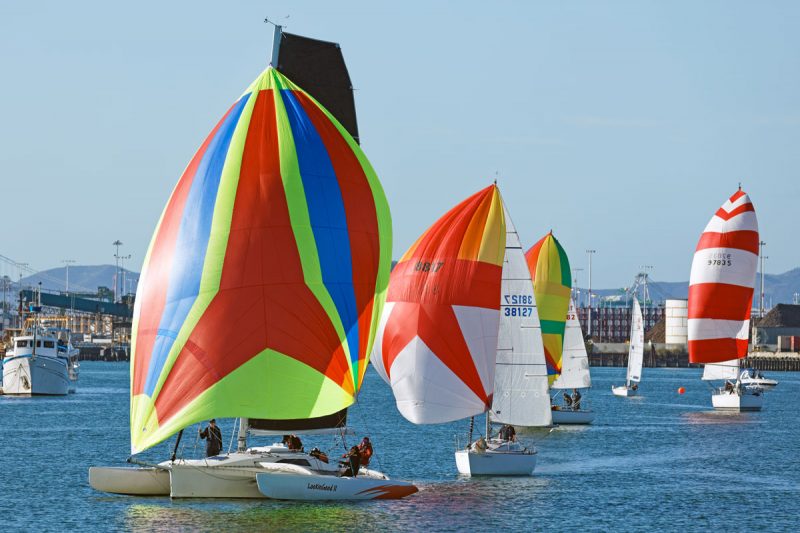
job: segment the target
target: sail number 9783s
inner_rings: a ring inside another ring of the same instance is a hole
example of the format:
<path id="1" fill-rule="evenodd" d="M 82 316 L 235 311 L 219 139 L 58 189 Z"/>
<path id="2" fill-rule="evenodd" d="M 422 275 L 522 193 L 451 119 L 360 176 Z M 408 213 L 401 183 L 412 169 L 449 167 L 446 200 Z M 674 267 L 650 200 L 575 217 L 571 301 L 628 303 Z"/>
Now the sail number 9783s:
<path id="1" fill-rule="evenodd" d="M 507 294 L 502 297 L 504 302 L 503 309 L 503 316 L 520 317 L 530 317 L 533 313 L 533 295 Z"/>

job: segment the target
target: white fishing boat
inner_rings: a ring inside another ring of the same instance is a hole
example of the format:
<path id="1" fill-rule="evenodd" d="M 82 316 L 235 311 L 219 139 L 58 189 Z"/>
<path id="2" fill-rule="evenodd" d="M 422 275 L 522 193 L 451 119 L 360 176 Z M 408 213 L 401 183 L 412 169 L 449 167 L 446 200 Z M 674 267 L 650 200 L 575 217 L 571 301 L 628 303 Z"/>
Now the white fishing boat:
<path id="1" fill-rule="evenodd" d="M 641 379 L 641 375 L 643 362 L 644 338 L 644 327 L 641 309 L 638 299 L 634 297 L 634 301 L 631 322 L 631 330 L 626 381 L 625 386 L 612 386 L 612 392 L 615 396 L 626 397 L 638 396 L 639 383 Z"/>
<path id="2" fill-rule="evenodd" d="M 753 204 L 746 193 L 739 188 L 713 215 L 700 238 L 693 259 L 690 280 L 688 307 L 688 341 L 690 362 L 705 364 L 702 380 L 724 383 L 714 387 L 712 393 L 712 406 L 717 410 L 750 411 L 762 410 L 764 388 L 755 384 L 745 385 L 742 381 L 741 360 L 747 356 L 750 317 L 759 249 L 758 223 Z"/>
<path id="3" fill-rule="evenodd" d="M 418 490 L 409 483 L 392 480 L 367 466 L 368 454 L 359 464 L 357 452 L 346 469 L 338 460 L 346 435 L 347 408 L 356 400 L 368 364 L 371 344 L 382 307 L 391 264 L 391 218 L 381 184 L 356 141 L 351 85 L 338 44 L 284 34 L 277 26 L 272 64 L 305 75 L 311 85 L 324 87 L 311 96 L 272 66 L 265 70 L 233 105 L 206 139 L 179 181 L 155 231 L 140 278 L 133 318 L 131 365 L 131 452 L 135 455 L 177 434 L 173 457 L 156 465 L 129 459 L 140 468 L 91 467 L 89 484 L 97 490 L 125 494 L 157 494 L 180 498 L 266 498 L 277 489 L 282 499 L 293 492 L 298 474 L 349 487 L 338 499 L 403 497 Z M 219 441 L 200 459 L 178 457 L 182 431 L 202 421 L 220 417 L 240 419 L 236 451 L 224 451 Z M 292 449 L 280 444 L 247 448 L 248 436 L 335 434 L 341 444 L 327 451 Z M 341 110 L 341 121 L 322 105 L 324 101 Z M 298 498 L 329 499 L 323 492 L 311 492 Z M 325 64 L 316 69 L 310 66 L 316 60 Z M 237 331 L 236 337 L 219 333 Z"/>
<path id="4" fill-rule="evenodd" d="M 761 387 L 766 391 L 778 386 L 778 381 L 764 376 L 760 371 L 749 368 L 742 370 L 739 379 L 740 383 L 746 387 Z"/>
<path id="5" fill-rule="evenodd" d="M 79 352 L 71 343 L 69 330 L 53 325 L 51 319 L 39 316 L 40 306 L 31 306 L 31 316 L 26 320 L 22 335 L 13 337 L 11 349 L 7 351 L 2 361 L 3 375 L 3 393 L 7 395 L 31 396 L 40 395 L 65 395 L 75 392 L 79 366 L 77 360 Z"/>
<path id="6" fill-rule="evenodd" d="M 588 356 L 582 330 L 577 315 L 574 304 L 571 300 L 566 322 L 563 351 L 562 372 L 551 386 L 551 390 L 564 392 L 568 394 L 572 390 L 588 390 L 592 386 Z M 583 397 L 577 409 L 574 402 L 569 405 L 557 405 L 558 393 L 553 398 L 554 407 L 552 413 L 553 424 L 576 425 L 591 424 L 594 419 L 594 411 L 584 408 Z"/>
<path id="7" fill-rule="evenodd" d="M 533 341 L 522 337 L 521 325 L 531 326 L 524 335 L 535 337 L 538 326 L 531 281 L 517 236 L 495 184 L 462 201 L 433 224 L 400 259 L 391 275 L 387 298 L 371 360 L 376 371 L 391 386 L 399 412 L 414 424 L 436 424 L 471 418 L 467 446 L 457 446 L 455 456 L 458 472 L 467 475 L 530 475 L 535 467 L 536 451 L 518 442 L 493 439 L 489 410 L 494 409 L 507 409 L 514 422 L 536 418 L 515 401 L 529 392 L 527 408 L 537 405 L 534 393 L 544 397 L 549 425 L 549 401 L 543 355 L 540 367 L 526 366 Z M 485 433 L 473 441 L 474 416 L 486 413 Z M 521 371 L 513 373 L 514 386 L 507 383 L 513 376 L 505 367 L 519 364 Z M 506 414 L 496 410 L 490 417 L 504 424 Z M 502 405 L 497 403 L 498 394 L 504 397 Z"/>

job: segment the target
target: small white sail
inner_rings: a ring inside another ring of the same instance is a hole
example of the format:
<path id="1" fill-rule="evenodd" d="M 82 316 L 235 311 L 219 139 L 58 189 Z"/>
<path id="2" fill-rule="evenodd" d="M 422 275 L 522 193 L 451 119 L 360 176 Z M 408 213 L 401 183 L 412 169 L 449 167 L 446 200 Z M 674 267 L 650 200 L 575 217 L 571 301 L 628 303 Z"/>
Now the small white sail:
<path id="1" fill-rule="evenodd" d="M 702 380 L 737 380 L 739 377 L 739 360 L 737 359 L 716 363 L 709 363 L 705 364 L 703 373 Z"/>
<path id="2" fill-rule="evenodd" d="M 562 373 L 552 385 L 551 389 L 564 389 L 587 388 L 591 387 L 591 380 L 588 357 L 585 345 L 583 332 L 579 322 L 574 304 L 571 300 L 566 322 L 563 348 Z"/>
<path id="3" fill-rule="evenodd" d="M 634 307 L 632 317 L 627 376 L 628 386 L 632 382 L 639 382 L 641 378 L 641 374 L 643 361 L 644 339 L 644 329 L 642 313 L 638 299 L 634 298 Z"/>
<path id="4" fill-rule="evenodd" d="M 500 319 L 495 375 L 495 388 L 492 408 L 494 421 L 525 427 L 546 426 L 552 425 L 552 421 L 546 364 L 540 324 L 533 291 L 533 285 L 530 273 L 519 238 L 507 209 L 505 213 L 506 231 L 506 245 L 502 279 Z"/>

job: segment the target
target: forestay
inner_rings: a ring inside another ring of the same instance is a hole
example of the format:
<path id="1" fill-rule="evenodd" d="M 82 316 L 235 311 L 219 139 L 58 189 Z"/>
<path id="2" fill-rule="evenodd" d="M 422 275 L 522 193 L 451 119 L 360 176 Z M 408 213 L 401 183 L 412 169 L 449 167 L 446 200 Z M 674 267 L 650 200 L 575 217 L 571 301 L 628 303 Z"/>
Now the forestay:
<path id="1" fill-rule="evenodd" d="M 131 445 L 133 454 L 148 448 L 183 428 L 207 418 L 309 419 L 338 413 L 354 401 L 365 372 L 388 281 L 391 259 L 391 223 L 388 204 L 376 175 L 357 143 L 335 118 L 304 91 L 271 67 L 258 77 L 220 120 L 192 159 L 170 197 L 153 236 L 142 271 L 133 317 L 131 375 Z"/>
<path id="2" fill-rule="evenodd" d="M 629 386 L 631 382 L 639 382 L 641 378 L 641 374 L 643 362 L 644 338 L 644 327 L 641 309 L 638 299 L 634 298 L 633 313 L 632 312 L 630 343 L 628 359 L 627 380 Z"/>
<path id="3" fill-rule="evenodd" d="M 563 350 L 562 372 L 550 388 L 557 389 L 563 389 L 586 388 L 591 387 L 591 380 L 589 362 L 585 344 L 583 332 L 578 319 L 574 304 L 571 300 L 566 320 Z"/>
<path id="4" fill-rule="evenodd" d="M 749 322 L 751 311 L 759 247 L 758 225 L 754 207 L 747 194 L 740 189 L 712 216 L 699 240 L 692 264 L 688 302 L 688 336 L 689 358 L 691 363 L 714 363 L 743 358 L 747 355 Z"/>
<path id="5" fill-rule="evenodd" d="M 499 335 L 497 347 L 497 362 L 492 419 L 497 422 L 529 427 L 552 425 L 552 419 L 548 389 L 548 377 L 541 332 L 530 272 L 515 228 L 507 210 L 505 210 L 506 230 L 505 258 L 503 264 Z"/>
<path id="6" fill-rule="evenodd" d="M 430 227 L 401 258 L 391 274 L 386 306 L 381 319 L 372 359 L 374 368 L 392 388 L 398 409 L 405 418 L 417 424 L 440 423 L 468 417 L 487 411 L 491 404 L 495 372 L 495 350 L 497 345 L 502 268 L 506 237 L 502 202 L 496 186 L 490 186 L 457 205 Z"/>

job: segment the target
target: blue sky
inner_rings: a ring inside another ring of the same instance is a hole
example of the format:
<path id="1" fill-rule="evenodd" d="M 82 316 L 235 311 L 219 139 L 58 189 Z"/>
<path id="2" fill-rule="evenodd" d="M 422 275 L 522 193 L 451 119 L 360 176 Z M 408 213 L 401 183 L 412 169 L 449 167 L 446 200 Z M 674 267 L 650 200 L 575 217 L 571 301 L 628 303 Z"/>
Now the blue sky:
<path id="1" fill-rule="evenodd" d="M 167 197 L 190 157 L 221 115 L 265 65 L 271 49 L 271 31 L 262 18 L 290 15 L 287 31 L 341 43 L 354 82 L 362 145 L 381 178 L 392 208 L 397 257 L 443 212 L 499 175 L 499 185 L 524 243 L 529 246 L 551 228 L 565 247 L 574 267 L 586 268 L 586 248 L 596 249 L 593 277 L 595 287 L 626 286 L 641 265 L 654 265 L 655 280 L 688 280 L 692 251 L 709 217 L 741 181 L 755 203 L 768 252 L 767 272 L 778 273 L 800 265 L 800 250 L 795 239 L 800 192 L 800 3 L 792 2 L 156 2 L 128 4 L 108 2 L 0 2 L 0 47 L 4 61 L 0 90 L 0 169 L 3 227 L 0 253 L 41 269 L 58 266 L 64 257 L 86 264 L 113 262 L 113 240 L 123 240 L 137 270 Z"/>

